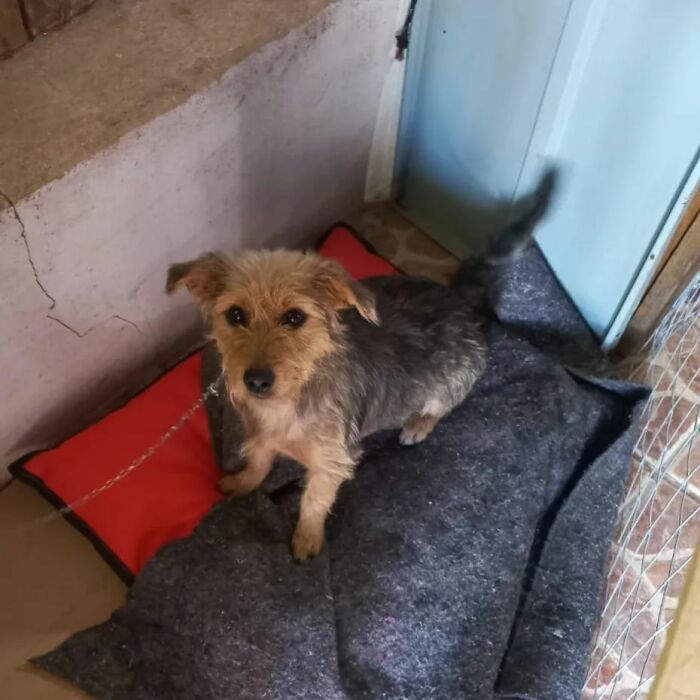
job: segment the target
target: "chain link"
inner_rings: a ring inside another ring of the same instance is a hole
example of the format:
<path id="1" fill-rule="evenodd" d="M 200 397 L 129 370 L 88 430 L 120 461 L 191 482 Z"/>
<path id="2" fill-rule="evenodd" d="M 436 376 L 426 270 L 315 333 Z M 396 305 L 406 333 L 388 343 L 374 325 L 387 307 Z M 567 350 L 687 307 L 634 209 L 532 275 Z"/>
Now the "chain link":
<path id="1" fill-rule="evenodd" d="M 208 385 L 202 394 L 185 413 L 163 433 L 159 439 L 136 459 L 102 484 L 81 497 L 50 513 L 27 524 L 27 527 L 40 525 L 60 518 L 70 513 L 103 493 L 134 471 L 150 458 L 185 425 L 204 404 L 209 397 L 219 395 L 219 387 L 223 379 L 223 372 L 216 380 Z"/>

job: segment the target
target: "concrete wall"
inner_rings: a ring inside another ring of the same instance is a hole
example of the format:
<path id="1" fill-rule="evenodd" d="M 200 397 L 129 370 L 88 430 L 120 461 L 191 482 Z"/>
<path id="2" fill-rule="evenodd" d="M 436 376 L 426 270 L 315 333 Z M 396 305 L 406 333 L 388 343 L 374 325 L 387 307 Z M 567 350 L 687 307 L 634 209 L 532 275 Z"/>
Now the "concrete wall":
<path id="1" fill-rule="evenodd" d="M 214 248 L 233 250 L 249 247 L 291 245 L 312 241 L 326 226 L 360 203 L 381 89 L 391 61 L 399 0 L 338 0 L 305 26 L 266 46 L 226 72 L 221 79 L 26 198 L 0 213 L 0 362 L 3 372 L 0 412 L 0 461 L 4 466 L 26 451 L 65 438 L 126 398 L 202 341 L 197 311 L 185 293 L 169 299 L 163 293 L 166 264 Z"/>

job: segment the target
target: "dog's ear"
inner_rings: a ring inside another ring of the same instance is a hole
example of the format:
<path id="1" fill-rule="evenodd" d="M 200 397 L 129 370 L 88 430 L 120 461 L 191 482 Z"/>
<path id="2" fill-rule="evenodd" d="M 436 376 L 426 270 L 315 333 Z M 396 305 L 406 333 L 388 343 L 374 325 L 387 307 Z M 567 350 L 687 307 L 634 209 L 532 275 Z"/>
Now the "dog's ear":
<path id="1" fill-rule="evenodd" d="M 166 286 L 165 291 L 170 294 L 184 284 L 193 296 L 202 304 L 209 304 L 224 291 L 226 276 L 228 268 L 227 262 L 221 255 L 214 253 L 209 253 L 194 260 L 173 264 L 168 268 Z"/>
<path id="2" fill-rule="evenodd" d="M 333 260 L 319 257 L 319 268 L 317 276 L 317 280 L 336 311 L 353 306 L 363 318 L 377 326 L 381 323 L 377 312 L 375 295 L 364 285 L 351 278 L 340 264 Z"/>

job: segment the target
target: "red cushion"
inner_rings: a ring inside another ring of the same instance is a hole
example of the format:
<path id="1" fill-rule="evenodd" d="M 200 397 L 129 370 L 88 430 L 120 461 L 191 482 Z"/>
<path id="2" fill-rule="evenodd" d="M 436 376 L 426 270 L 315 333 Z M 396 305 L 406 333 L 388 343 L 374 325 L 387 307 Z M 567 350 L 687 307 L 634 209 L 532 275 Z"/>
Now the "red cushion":
<path id="1" fill-rule="evenodd" d="M 362 279 L 366 277 L 397 274 L 396 270 L 389 262 L 368 250 L 363 242 L 358 239 L 350 230 L 341 225 L 333 228 L 321 245 L 319 249 L 320 254 L 341 262 L 349 274 L 356 279 Z"/>
<path id="2" fill-rule="evenodd" d="M 223 498 L 215 486 L 219 476 L 212 451 L 205 412 L 201 409 L 147 460 L 122 480 L 95 498 L 76 508 L 72 521 L 85 532 L 118 573 L 128 581 L 163 544 L 187 535 L 215 503 Z M 179 364 L 123 407 L 56 447 L 38 454 L 13 469 L 15 475 L 32 483 L 55 502 L 71 503 L 107 481 L 158 441 L 165 431 L 191 407 L 200 395 L 201 352 Z M 336 225 L 320 247 L 321 254 L 338 260 L 356 278 L 397 272 L 390 264 L 372 253 L 347 229 Z"/>

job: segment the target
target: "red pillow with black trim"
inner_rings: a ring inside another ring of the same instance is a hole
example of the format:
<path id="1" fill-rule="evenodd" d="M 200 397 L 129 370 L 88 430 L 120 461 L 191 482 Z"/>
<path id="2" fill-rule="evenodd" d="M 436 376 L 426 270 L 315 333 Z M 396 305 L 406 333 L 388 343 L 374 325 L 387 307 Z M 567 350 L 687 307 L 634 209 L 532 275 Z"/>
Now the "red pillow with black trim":
<path id="1" fill-rule="evenodd" d="M 217 489 L 219 474 L 212 449 L 205 411 L 200 409 L 144 462 L 104 492 L 77 507 L 65 517 L 88 537 L 95 547 L 122 579 L 129 583 L 150 557 L 167 542 L 187 536 L 214 504 L 223 498 Z M 72 503 L 104 484 L 153 446 L 200 398 L 201 353 L 197 352 L 179 364 L 122 407 L 54 448 L 27 456 L 10 467 L 13 475 L 33 486 L 57 507 Z M 339 225 L 332 228 L 319 247 L 320 254 L 338 260 L 354 278 L 397 273 L 392 265 L 372 252 L 345 226 Z"/>

